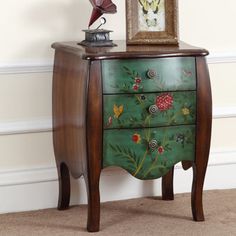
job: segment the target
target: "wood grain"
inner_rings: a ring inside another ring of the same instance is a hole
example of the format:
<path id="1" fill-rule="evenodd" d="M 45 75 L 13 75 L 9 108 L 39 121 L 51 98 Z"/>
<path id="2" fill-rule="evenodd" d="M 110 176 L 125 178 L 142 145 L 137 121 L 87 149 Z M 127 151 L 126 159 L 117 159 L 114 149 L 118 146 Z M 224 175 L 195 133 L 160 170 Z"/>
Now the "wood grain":
<path id="1" fill-rule="evenodd" d="M 192 197 L 192 209 L 193 217 L 195 221 L 204 221 L 203 205 L 202 200 L 203 188 L 205 176 L 206 171 L 208 162 L 210 146 L 211 137 L 212 115 L 212 103 L 211 88 L 209 74 L 205 58 L 203 57 L 196 57 L 197 75 L 197 110 L 196 133 L 196 158 L 193 164 L 193 172 Z"/>
<path id="2" fill-rule="evenodd" d="M 84 172 L 85 179 L 87 188 L 88 200 L 88 213 L 87 230 L 90 232 L 95 232 L 99 231 L 100 213 L 100 203 L 99 182 L 101 170 L 102 156 L 102 141 L 103 137 L 102 126 L 102 94 L 101 71 L 101 66 L 100 61 L 91 61 L 90 74 L 88 89 L 87 112 L 86 136 L 87 146 L 87 167 Z"/>

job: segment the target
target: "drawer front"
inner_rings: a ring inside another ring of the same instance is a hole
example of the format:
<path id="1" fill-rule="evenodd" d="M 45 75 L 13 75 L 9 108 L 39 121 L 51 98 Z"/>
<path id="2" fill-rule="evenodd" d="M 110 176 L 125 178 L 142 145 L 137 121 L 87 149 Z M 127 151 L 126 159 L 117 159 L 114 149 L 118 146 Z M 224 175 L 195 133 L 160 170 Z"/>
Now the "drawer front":
<path id="1" fill-rule="evenodd" d="M 183 124 L 195 124 L 196 112 L 196 91 L 187 91 L 185 92 L 171 92 L 157 93 L 135 94 L 127 94 L 105 95 L 103 97 L 103 123 L 105 129 L 122 128 L 129 128 L 166 126 L 170 125 Z"/>
<path id="2" fill-rule="evenodd" d="M 139 59 L 107 60 L 102 61 L 103 92 L 106 94 L 113 93 L 134 93 L 151 92 L 166 91 L 189 90 L 196 90 L 196 82 L 195 59 L 194 57 L 175 57 L 173 58 L 143 59 Z"/>
<path id="3" fill-rule="evenodd" d="M 195 125 L 184 125 L 182 126 L 176 126 L 161 128 L 135 129 L 113 130 L 104 130 L 103 141 L 103 168 L 110 166 L 118 166 L 123 168 L 135 177 L 141 179 L 155 179 L 164 175 L 177 163 L 183 160 L 193 161 L 195 157 Z"/>

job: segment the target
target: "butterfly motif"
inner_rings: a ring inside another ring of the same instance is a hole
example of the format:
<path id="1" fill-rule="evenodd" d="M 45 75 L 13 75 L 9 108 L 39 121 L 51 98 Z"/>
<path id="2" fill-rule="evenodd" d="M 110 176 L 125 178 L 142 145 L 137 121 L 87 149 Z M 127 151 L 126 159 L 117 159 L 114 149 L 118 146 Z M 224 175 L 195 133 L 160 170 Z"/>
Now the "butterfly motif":
<path id="1" fill-rule="evenodd" d="M 147 19 L 146 22 L 148 27 L 153 27 L 157 26 L 157 19 L 153 19 L 151 20 Z"/>
<path id="2" fill-rule="evenodd" d="M 122 105 L 118 107 L 115 103 L 113 107 L 114 115 L 115 118 L 119 118 L 123 112 L 124 108 L 123 105 Z"/>
<path id="3" fill-rule="evenodd" d="M 158 14 L 157 13 L 159 9 L 160 0 L 151 0 L 153 1 L 147 0 L 139 0 L 140 5 L 141 4 L 144 15 L 146 15 L 150 9 L 154 14 Z"/>
<path id="4" fill-rule="evenodd" d="M 91 3 L 93 7 L 93 9 L 89 23 L 89 27 L 101 16 L 105 13 L 116 13 L 117 11 L 116 5 L 110 0 L 90 0 Z"/>
<path id="5" fill-rule="evenodd" d="M 191 77 L 192 76 L 192 72 L 184 69 L 183 68 L 182 72 L 185 77 Z"/>

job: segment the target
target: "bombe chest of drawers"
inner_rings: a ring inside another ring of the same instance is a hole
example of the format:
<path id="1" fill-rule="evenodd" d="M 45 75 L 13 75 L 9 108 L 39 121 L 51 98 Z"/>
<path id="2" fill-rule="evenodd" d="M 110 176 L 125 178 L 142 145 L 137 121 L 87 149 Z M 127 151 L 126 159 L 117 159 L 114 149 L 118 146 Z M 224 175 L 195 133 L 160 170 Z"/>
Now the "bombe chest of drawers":
<path id="1" fill-rule="evenodd" d="M 173 190 L 173 175 L 175 163 L 181 162 L 184 169 L 193 168 L 192 203 L 193 220 L 200 221 L 204 220 L 202 201 L 202 194 L 205 174 L 207 166 L 210 145 L 212 113 L 210 80 L 205 57 L 208 53 L 206 50 L 194 47 L 181 43 L 177 46 L 126 46 L 125 41 L 117 41 L 117 47 L 91 48 L 82 47 L 75 42 L 52 44 L 55 51 L 55 56 L 53 82 L 53 143 L 59 178 L 59 196 L 58 209 L 65 209 L 69 207 L 70 193 L 70 173 L 75 179 L 83 175 L 86 182 L 88 197 L 88 231 L 94 232 L 99 230 L 100 213 L 99 180 L 102 169 L 111 166 L 121 167 L 135 177 L 142 180 L 162 178 L 162 200 L 170 200 L 174 199 Z"/>

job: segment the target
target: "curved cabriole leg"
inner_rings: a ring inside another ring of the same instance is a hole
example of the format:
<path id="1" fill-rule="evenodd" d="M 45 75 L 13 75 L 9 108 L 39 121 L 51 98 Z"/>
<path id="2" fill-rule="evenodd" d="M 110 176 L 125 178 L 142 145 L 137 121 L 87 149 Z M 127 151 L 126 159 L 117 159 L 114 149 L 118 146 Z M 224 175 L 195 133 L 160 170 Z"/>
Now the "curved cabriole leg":
<path id="1" fill-rule="evenodd" d="M 172 168 L 166 175 L 162 177 L 162 200 L 174 200 L 173 182 L 174 172 L 174 167 L 172 167 Z"/>
<path id="2" fill-rule="evenodd" d="M 204 181 L 205 171 L 198 168 L 194 165 L 193 168 L 193 176 L 192 195 L 192 200 L 191 198 L 192 209 L 193 219 L 196 221 L 204 221 L 203 203 L 202 201 L 203 187 Z"/>
<path id="3" fill-rule="evenodd" d="M 101 75 L 100 71 L 101 67 L 100 61 L 93 61 L 91 63 L 88 93 L 87 110 L 86 138 L 87 154 L 87 160 L 86 167 L 84 173 L 87 188 L 88 202 L 88 213 L 87 230 L 90 232 L 95 232 L 99 231 L 100 217 L 100 204 L 99 183 L 101 170 L 102 160 L 102 135 L 103 137 L 102 124 L 103 120 L 102 115 L 102 95 Z"/>
<path id="4" fill-rule="evenodd" d="M 182 161 L 182 166 L 184 170 L 187 170 L 192 167 L 192 161 Z"/>
<path id="5" fill-rule="evenodd" d="M 99 183 L 99 177 L 94 176 L 91 178 L 85 176 L 86 188 L 87 188 L 88 204 L 88 209 L 87 228 L 88 232 L 97 232 L 99 231 L 100 221 L 100 202 Z"/>
<path id="6" fill-rule="evenodd" d="M 65 163 L 61 163 L 58 168 L 59 184 L 59 191 L 58 206 L 58 210 L 64 210 L 69 208 L 70 196 L 70 177 L 69 170 L 66 164 Z"/>
<path id="7" fill-rule="evenodd" d="M 210 145 L 211 135 L 212 113 L 212 108 L 211 89 L 208 68 L 204 57 L 197 57 L 196 59 L 197 73 L 198 77 L 197 86 L 197 110 L 196 133 L 196 155 L 195 160 L 193 164 L 193 173 L 192 196 L 192 209 L 193 219 L 196 221 L 204 221 L 204 216 L 202 198 L 203 188 L 206 171 L 208 162 Z"/>

